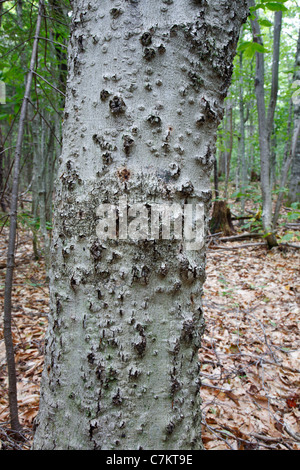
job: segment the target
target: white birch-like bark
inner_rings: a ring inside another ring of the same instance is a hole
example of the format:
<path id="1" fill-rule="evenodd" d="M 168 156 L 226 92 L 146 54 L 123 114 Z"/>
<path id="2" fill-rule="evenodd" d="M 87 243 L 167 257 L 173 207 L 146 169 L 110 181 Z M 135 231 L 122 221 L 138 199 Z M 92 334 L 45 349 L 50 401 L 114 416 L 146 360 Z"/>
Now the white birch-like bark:
<path id="1" fill-rule="evenodd" d="M 12 320 L 12 294 L 13 278 L 15 263 L 15 250 L 17 227 L 18 193 L 19 185 L 21 156 L 25 122 L 32 82 L 34 68 L 38 49 L 39 35 L 44 7 L 44 1 L 40 0 L 34 40 L 30 64 L 30 68 L 25 81 L 25 92 L 20 112 L 17 140 L 15 150 L 13 178 L 10 207 L 10 218 L 9 237 L 7 253 L 7 264 L 5 281 L 4 304 L 4 335 L 8 373 L 10 414 L 11 428 L 15 431 L 19 431 L 21 428 L 18 415 L 17 391 L 14 350 L 11 326 Z"/>
<path id="2" fill-rule="evenodd" d="M 204 325 L 201 300 L 205 271 L 205 247 L 198 251 L 187 251 L 184 240 L 98 240 L 97 235 L 97 209 L 100 203 L 118 204 L 121 197 L 127 197 L 128 203 L 167 204 L 204 203 L 206 215 L 211 197 L 209 175 L 214 162 L 216 129 L 223 115 L 223 102 L 231 80 L 233 59 L 241 25 L 248 15 L 246 1 L 218 0 L 154 0 L 150 2 L 135 0 L 77 0 L 72 2 L 74 7 L 69 54 L 69 73 L 63 135 L 63 147 L 56 190 L 55 220 L 52 246 L 51 305 L 39 414 L 37 422 L 33 449 L 201 449 L 199 364 L 197 354 Z"/>
<path id="3" fill-rule="evenodd" d="M 287 135 L 291 135 L 291 139 L 286 142 L 284 155 L 285 157 L 281 171 L 280 188 L 284 188 L 288 179 L 289 171 L 291 167 L 288 201 L 290 204 L 294 202 L 300 202 L 300 100 L 298 96 L 293 95 L 290 104 L 289 117 L 287 127 Z M 296 87 L 300 85 L 300 30 L 299 32 L 297 46 L 295 65 L 295 71 L 293 77 L 293 86 Z M 284 192 L 280 191 L 277 198 L 273 219 L 273 225 L 275 228 L 279 217 L 282 203 L 284 196 Z M 293 127 L 292 124 L 292 117 L 293 119 Z"/>

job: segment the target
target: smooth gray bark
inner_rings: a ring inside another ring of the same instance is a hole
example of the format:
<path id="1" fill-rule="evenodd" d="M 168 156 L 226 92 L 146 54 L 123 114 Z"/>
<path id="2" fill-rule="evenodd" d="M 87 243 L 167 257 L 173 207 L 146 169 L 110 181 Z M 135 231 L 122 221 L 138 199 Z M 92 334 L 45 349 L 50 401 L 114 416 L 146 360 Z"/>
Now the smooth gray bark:
<path id="1" fill-rule="evenodd" d="M 228 119 L 228 134 L 230 134 L 226 136 L 227 140 L 228 150 L 226 148 L 225 165 L 226 170 L 225 173 L 225 182 L 224 197 L 227 201 L 228 194 L 228 190 L 230 174 L 231 162 L 233 147 L 233 132 L 234 134 L 233 125 L 233 106 L 231 100 L 227 100 L 226 112 Z"/>
<path id="2" fill-rule="evenodd" d="M 205 249 L 188 251 L 184 240 L 102 240 L 97 237 L 97 208 L 101 202 L 118 205 L 120 198 L 127 196 L 130 208 L 136 202 L 144 204 L 204 203 L 207 216 L 211 194 L 209 177 L 214 161 L 216 131 L 223 114 L 223 103 L 231 80 L 233 60 L 241 24 L 247 17 L 246 1 L 156 0 L 150 3 L 141 1 L 75 0 L 69 54 L 69 72 L 63 136 L 63 147 L 58 176 L 52 249 L 52 268 L 50 284 L 51 312 L 46 342 L 46 355 L 41 391 L 41 400 L 34 441 L 33 449 L 202 449 L 198 350 L 204 326 L 201 300 L 205 271 Z"/>

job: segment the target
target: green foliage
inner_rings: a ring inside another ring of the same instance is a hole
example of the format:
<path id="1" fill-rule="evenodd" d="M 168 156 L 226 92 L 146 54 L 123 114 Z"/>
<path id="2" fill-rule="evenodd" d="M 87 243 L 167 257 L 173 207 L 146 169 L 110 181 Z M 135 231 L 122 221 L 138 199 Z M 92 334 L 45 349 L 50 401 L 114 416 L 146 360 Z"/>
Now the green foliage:
<path id="1" fill-rule="evenodd" d="M 246 41 L 241 43 L 240 43 L 238 47 L 238 52 L 243 52 L 245 53 L 245 57 L 250 59 L 254 56 L 256 52 L 263 53 L 271 52 L 263 46 L 262 45 L 252 41 Z"/>
<path id="2" fill-rule="evenodd" d="M 262 202 L 262 198 L 260 189 L 257 184 L 250 184 L 243 188 L 241 189 L 243 190 L 238 190 L 234 192 L 231 196 L 233 198 L 238 199 L 243 197 L 244 198 L 252 201 L 258 208 L 261 206 Z"/>
<path id="3" fill-rule="evenodd" d="M 242 230 L 243 229 L 249 230 L 252 233 L 263 233 L 263 230 L 262 223 L 261 219 L 257 219 L 254 215 L 254 217 L 250 219 L 247 223 L 241 226 Z"/>
<path id="4" fill-rule="evenodd" d="M 23 211 L 18 218 L 18 224 L 31 229 L 34 237 L 40 232 L 40 208 L 46 209 L 42 219 L 51 220 L 51 205 L 53 182 L 61 137 L 61 127 L 64 105 L 64 94 L 66 85 L 67 63 L 67 47 L 69 39 L 69 27 L 71 6 L 69 0 L 45 0 L 45 6 L 39 38 L 38 49 L 33 77 L 22 148 L 21 159 L 20 192 L 31 186 L 33 204 L 36 214 L 35 218 Z M 5 190 L 8 196 L 12 183 L 12 169 L 18 126 L 19 115 L 24 96 L 26 79 L 29 70 L 37 19 L 39 0 L 22 0 L 17 2 L 5 0 L 0 23 L 0 79 L 6 84 L 6 104 L 0 105 L 1 142 L 5 144 L 5 151 L 0 163 L 3 167 L 0 192 L 5 184 Z M 38 187 L 41 183 L 42 177 L 45 190 L 42 197 Z M 39 204 L 39 196 L 44 198 L 43 204 Z M 47 229 L 52 229 L 48 223 Z"/>
<path id="5" fill-rule="evenodd" d="M 288 221 L 291 222 L 296 220 L 300 220 L 300 204 L 299 202 L 295 202 L 291 204 L 291 209 L 292 209 L 287 215 Z"/>
<path id="6" fill-rule="evenodd" d="M 272 166 L 274 183 L 280 180 L 281 173 L 285 157 L 286 147 L 291 138 L 291 130 L 288 126 L 291 99 L 299 92 L 294 90 L 297 85 L 293 79 L 299 24 L 296 20 L 298 13 L 296 2 L 286 1 L 272 1 L 263 0 L 257 1 L 256 5 L 251 11 L 251 15 L 248 21 L 244 26 L 239 42 L 234 67 L 232 82 L 226 102 L 229 102 L 232 109 L 233 133 L 233 148 L 230 165 L 230 181 L 236 183 L 236 193 L 232 196 L 238 199 L 251 199 L 257 207 L 262 204 L 261 192 L 260 188 L 251 189 L 241 179 L 240 120 L 240 109 L 241 89 L 242 85 L 245 134 L 245 162 L 247 169 L 247 180 L 250 185 L 250 176 L 253 171 L 259 178 L 260 172 L 260 161 L 259 130 L 255 91 L 256 67 L 255 53 L 265 54 L 265 100 L 267 108 L 270 98 L 271 91 L 272 67 L 273 35 L 274 14 L 278 11 L 283 11 L 283 21 L 280 48 L 279 75 L 279 90 L 274 122 L 272 145 L 274 149 L 274 162 Z M 228 151 L 230 139 L 229 112 L 225 112 L 225 117 L 219 128 L 217 141 L 219 178 L 220 182 L 224 180 L 221 163 L 225 158 Z M 253 41 L 253 37 L 250 20 L 256 18 L 261 28 L 262 45 Z M 275 197 L 283 188 L 277 188 L 276 183 L 273 193 Z M 289 190 L 284 188 L 284 194 Z"/>
<path id="7" fill-rule="evenodd" d="M 38 0 L 34 0 L 30 2 L 22 1 L 22 8 L 18 10 L 16 2 L 10 1 L 5 2 L 5 13 L 2 17 L 0 32 L 0 79 L 6 83 L 7 91 L 7 106 L 1 107 L 0 120 L 7 120 L 10 116 L 15 117 L 19 109 L 24 95 L 25 81 L 29 67 L 37 14 Z M 34 84 L 31 95 L 31 102 L 37 105 L 40 109 L 49 106 L 50 111 L 58 110 L 63 111 L 63 103 L 60 96 L 53 92 L 52 83 L 59 83 L 61 78 L 61 69 L 67 66 L 66 48 L 69 35 L 69 25 L 53 17 L 51 10 L 51 2 L 45 1 L 45 16 L 49 17 L 48 24 L 45 18 L 41 32 L 37 64 L 38 72 L 47 82 L 34 75 Z M 64 88 L 64 84 L 60 83 L 60 88 Z"/>

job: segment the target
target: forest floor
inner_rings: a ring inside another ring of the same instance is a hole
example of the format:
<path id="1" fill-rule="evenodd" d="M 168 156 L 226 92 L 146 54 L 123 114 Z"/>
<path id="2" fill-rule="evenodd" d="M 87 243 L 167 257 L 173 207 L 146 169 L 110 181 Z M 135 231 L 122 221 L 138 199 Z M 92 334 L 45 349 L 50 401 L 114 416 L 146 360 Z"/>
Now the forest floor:
<path id="1" fill-rule="evenodd" d="M 206 322 L 206 329 L 199 355 L 202 365 L 201 369 L 202 423 L 203 444 L 207 450 L 256 450 L 260 449 L 287 450 L 300 450 L 300 250 L 292 247 L 279 247 L 269 251 L 255 240 L 224 242 L 214 237 L 209 244 L 207 255 L 207 278 L 204 288 L 203 304 Z M 29 450 L 31 445 L 33 421 L 38 411 L 40 379 L 43 367 L 43 346 L 48 314 L 48 288 L 43 260 L 34 261 L 31 232 L 20 228 L 19 233 L 13 294 L 13 337 L 15 345 L 20 419 L 24 428 L 25 442 L 19 442 L 9 430 L 9 415 L 7 385 L 7 377 L 2 314 L 0 320 L 0 449 Z M 0 306 L 2 312 L 5 278 L 6 254 L 8 233 L 6 227 L 0 234 Z"/>

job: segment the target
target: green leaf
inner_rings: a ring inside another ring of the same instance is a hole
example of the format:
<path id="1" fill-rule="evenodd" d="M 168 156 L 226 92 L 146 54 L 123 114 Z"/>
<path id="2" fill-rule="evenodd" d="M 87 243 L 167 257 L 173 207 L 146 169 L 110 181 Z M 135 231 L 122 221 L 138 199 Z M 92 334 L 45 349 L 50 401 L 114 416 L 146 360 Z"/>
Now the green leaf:
<path id="1" fill-rule="evenodd" d="M 288 8 L 283 5 L 280 3 L 270 2 L 265 4 L 266 8 L 272 11 L 288 11 Z"/>
<path id="2" fill-rule="evenodd" d="M 271 27 L 272 26 L 272 22 L 268 21 L 270 20 L 264 19 L 259 19 L 258 21 L 261 26 Z"/>
<path id="3" fill-rule="evenodd" d="M 289 221 L 294 220 L 298 220 L 300 217 L 300 212 L 296 211 L 294 212 L 289 212 L 287 215 Z"/>
<path id="4" fill-rule="evenodd" d="M 245 197 L 248 195 L 246 193 L 239 191 L 234 192 L 231 196 L 232 198 L 236 198 Z"/>

